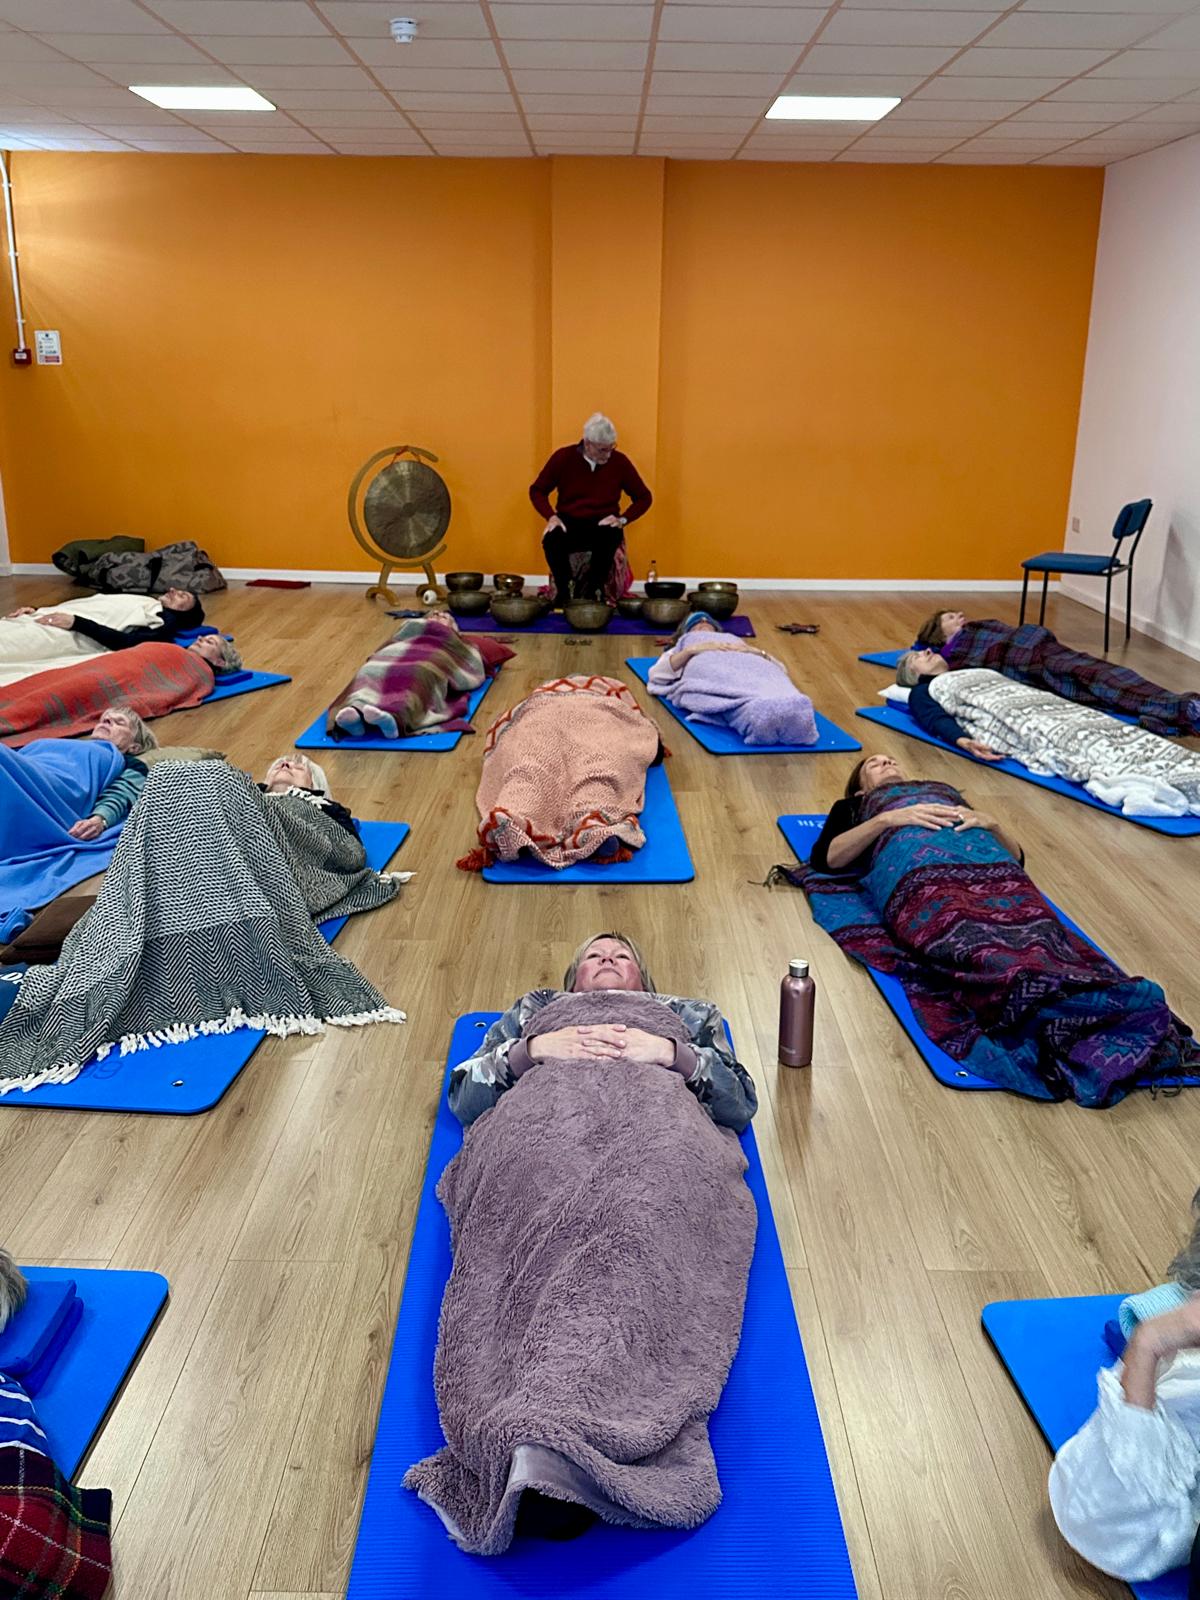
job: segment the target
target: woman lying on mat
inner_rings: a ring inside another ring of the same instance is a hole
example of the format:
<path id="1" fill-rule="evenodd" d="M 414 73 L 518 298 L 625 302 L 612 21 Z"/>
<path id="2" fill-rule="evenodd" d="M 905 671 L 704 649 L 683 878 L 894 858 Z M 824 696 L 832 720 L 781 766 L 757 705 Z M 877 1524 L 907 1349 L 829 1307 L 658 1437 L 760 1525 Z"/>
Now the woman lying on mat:
<path id="1" fill-rule="evenodd" d="M 1128 815 L 1175 816 L 1200 812 L 1200 754 L 1153 733 L 1047 691 L 1016 682 L 989 668 L 950 669 L 936 651 L 913 651 L 901 663 L 902 676 L 913 683 L 907 706 L 917 724 L 935 737 L 986 760 L 1012 756 L 1034 773 L 1060 776 L 1079 783 L 1103 802 L 1120 808 Z"/>
<path id="2" fill-rule="evenodd" d="M 915 653 L 935 652 L 950 669 L 989 668 L 1019 682 L 1051 692 L 1078 703 L 1132 717 L 1149 731 L 1168 736 L 1200 732 L 1200 693 L 1174 693 L 1146 679 L 1129 668 L 1063 646 L 1050 631 L 1033 623 L 1014 626 L 992 619 L 969 622 L 962 611 L 938 611 L 921 626 Z M 902 685 L 915 683 L 928 666 L 906 666 L 903 658 L 896 679 Z"/>
<path id="3" fill-rule="evenodd" d="M 671 646 L 650 669 L 647 683 L 650 693 L 669 702 L 692 721 L 730 727 L 748 746 L 778 744 L 814 744 L 818 737 L 812 701 L 794 686 L 781 662 L 741 638 L 726 634 L 706 612 L 696 610 L 681 625 Z"/>
<path id="4" fill-rule="evenodd" d="M 0 686 L 46 671 L 76 664 L 82 659 L 102 655 L 109 646 L 81 631 L 94 625 L 100 636 L 120 641 L 127 648 L 141 642 L 170 642 L 179 630 L 201 624 L 204 614 L 190 592 L 173 591 L 177 603 L 186 598 L 188 609 L 180 610 L 165 606 L 166 596 L 160 599 L 126 594 L 95 594 L 72 603 L 71 613 L 63 613 L 52 607 L 22 607 L 0 620 Z M 70 615 L 80 631 L 73 630 L 62 621 Z"/>
<path id="5" fill-rule="evenodd" d="M 755 1211 L 737 1138 L 757 1109 L 753 1081 L 732 1055 L 716 1005 L 657 993 L 638 947 L 623 934 L 605 932 L 581 945 L 559 990 L 539 989 L 523 996 L 484 1036 L 481 1051 L 451 1074 L 450 1105 L 471 1130 L 440 1180 L 437 1193 L 449 1216 L 454 1262 L 442 1307 L 434 1383 L 447 1446 L 410 1469 L 404 1482 L 435 1510 L 454 1539 L 467 1551 L 494 1556 L 507 1549 L 516 1533 L 570 1539 L 598 1519 L 633 1527 L 695 1528 L 714 1512 L 722 1496 L 706 1427 L 737 1347 L 755 1229 Z"/>
<path id="6" fill-rule="evenodd" d="M 267 769 L 264 780 L 257 787 L 270 799 L 280 796 L 289 796 L 314 806 L 345 830 L 359 838 L 358 826 L 350 811 L 332 797 L 325 772 L 316 762 L 300 754 L 290 753 L 276 758 Z"/>
<path id="7" fill-rule="evenodd" d="M 1129 976 L 1056 916 L 1025 872 L 1018 843 L 998 820 L 971 808 L 960 792 L 944 783 L 908 779 L 893 757 L 877 753 L 859 761 L 807 864 L 776 869 L 807 894 L 814 918 L 849 955 L 870 968 L 899 977 L 925 1035 L 969 1071 L 1011 1090 L 1098 1107 L 1112 1105 L 1139 1083 L 1168 1081 L 1192 1071 L 1200 1056 L 1189 1029 L 1169 1011 L 1162 989 L 1144 978 Z"/>
<path id="8" fill-rule="evenodd" d="M 91 842 L 127 816 L 145 782 L 147 768 L 137 758 L 158 744 L 155 736 L 137 713 L 125 705 L 104 710 L 91 732 L 89 741 L 112 747 L 112 757 L 106 760 L 102 751 L 83 747 L 75 740 L 42 739 L 32 742 L 17 753 L 0 744 L 0 816 L 14 817 L 18 808 L 34 797 L 24 776 L 32 762 L 37 772 L 36 790 L 40 795 L 49 785 L 49 796 L 61 809 L 77 811 L 77 818 L 66 830 L 72 839 Z"/>
<path id="9" fill-rule="evenodd" d="M 130 648 L 139 643 L 172 641 L 177 634 L 199 628 L 204 622 L 203 606 L 196 595 L 187 590 L 172 587 L 156 598 L 162 614 L 146 625 L 119 628 L 107 625 L 100 619 L 76 611 L 24 607 L 11 614 L 12 618 L 28 616 L 40 625 L 76 633 L 107 650 Z"/>
<path id="10" fill-rule="evenodd" d="M 615 679 L 597 675 L 575 675 L 548 681 L 493 723 L 485 738 L 481 778 L 475 801 L 481 818 L 478 830 L 479 846 L 456 864 L 465 870 L 478 871 L 495 862 L 515 862 L 524 853 L 556 871 L 587 860 L 601 865 L 625 861 L 647 841 L 639 820 L 644 804 L 647 769 L 662 760 L 663 750 L 657 731 L 626 686 Z"/>
<path id="11" fill-rule="evenodd" d="M 1189 1242 L 1168 1268 L 1170 1282 L 1121 1301 L 1118 1321 L 1127 1340 L 1122 1361 L 1097 1373 L 1098 1404 L 1090 1419 L 1057 1453 L 1049 1478 L 1050 1503 L 1060 1532 L 1071 1546 L 1101 1571 L 1130 1583 L 1141 1583 L 1191 1562 L 1191 1595 L 1200 1581 L 1200 1283 L 1200 1191 L 1193 1199 L 1194 1226 Z"/>
<path id="12" fill-rule="evenodd" d="M 398 893 L 399 881 L 368 868 L 361 842 L 319 807 L 291 794 L 264 795 L 245 774 L 218 760 L 156 763 L 119 840 L 96 902 L 68 935 L 57 964 L 29 967 L 0 1029 L 0 1092 L 71 1081 L 89 1059 L 251 1026 L 281 1035 L 321 1032 L 326 1022 L 340 1027 L 403 1020 L 353 966 L 336 955 L 314 925 L 316 918 L 345 916 L 384 905 Z M 204 848 L 180 849 L 180 840 L 202 841 Z"/>
<path id="13" fill-rule="evenodd" d="M 466 639 L 449 612 L 434 612 L 421 618 L 406 621 L 372 654 L 328 708 L 326 727 L 330 738 L 341 739 L 377 736 L 392 739 L 430 731 L 473 731 L 466 719 L 469 697 L 516 652 L 482 636 Z"/>

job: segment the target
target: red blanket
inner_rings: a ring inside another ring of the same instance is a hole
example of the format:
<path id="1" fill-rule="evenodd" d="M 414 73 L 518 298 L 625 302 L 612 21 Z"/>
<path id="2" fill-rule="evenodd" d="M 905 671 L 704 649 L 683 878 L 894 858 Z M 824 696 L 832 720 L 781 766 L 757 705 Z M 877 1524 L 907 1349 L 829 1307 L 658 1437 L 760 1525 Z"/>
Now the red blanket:
<path id="1" fill-rule="evenodd" d="M 15 748 L 42 737 L 68 737 L 89 732 L 105 710 L 117 704 L 127 704 L 147 721 L 178 709 L 196 706 L 212 691 L 216 678 L 205 659 L 174 644 L 147 643 L 130 649 L 80 661 L 79 665 L 44 671 L 0 689 L 0 741 Z"/>

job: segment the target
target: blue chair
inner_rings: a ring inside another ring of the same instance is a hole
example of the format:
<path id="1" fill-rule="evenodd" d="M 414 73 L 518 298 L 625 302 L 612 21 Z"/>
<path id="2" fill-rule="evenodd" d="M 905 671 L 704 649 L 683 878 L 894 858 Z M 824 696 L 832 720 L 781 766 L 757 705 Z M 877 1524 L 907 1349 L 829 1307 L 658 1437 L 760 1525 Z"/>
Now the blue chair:
<path id="1" fill-rule="evenodd" d="M 1115 544 L 1111 554 L 1089 554 L 1070 552 L 1046 552 L 1022 561 L 1024 573 L 1020 618 L 1022 624 L 1025 618 L 1030 572 L 1042 572 L 1043 578 L 1039 624 L 1044 624 L 1049 575 L 1066 573 L 1106 577 L 1104 651 L 1108 653 L 1112 583 L 1114 575 L 1122 571 L 1128 572 L 1124 641 L 1129 642 L 1133 564 L 1139 542 L 1152 509 L 1152 501 L 1148 498 L 1124 505 L 1114 524 L 1112 534 Z M 1121 559 L 1123 541 L 1132 538 L 1127 560 Z"/>

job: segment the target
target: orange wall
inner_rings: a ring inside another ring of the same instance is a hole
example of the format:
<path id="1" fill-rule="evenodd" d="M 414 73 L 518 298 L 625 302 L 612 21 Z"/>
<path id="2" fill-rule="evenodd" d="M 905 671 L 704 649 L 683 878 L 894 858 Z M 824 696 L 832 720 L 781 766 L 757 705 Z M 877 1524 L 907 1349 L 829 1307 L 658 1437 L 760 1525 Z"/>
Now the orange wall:
<path id="1" fill-rule="evenodd" d="M 345 525 L 345 489 L 362 460 L 387 444 L 416 443 L 437 451 L 454 499 L 450 564 L 540 570 L 539 529 L 524 492 L 546 452 L 596 405 L 624 423 L 622 442 L 652 477 L 657 504 L 633 539 L 634 566 L 754 577 L 1014 577 L 1020 555 L 1060 541 L 1069 487 L 1103 175 L 1089 170 L 694 163 L 127 155 L 23 153 L 12 158 L 28 325 L 62 330 L 63 369 L 0 370 L 0 459 L 13 560 L 44 561 L 65 538 L 135 532 L 151 543 L 192 536 L 225 566 L 345 569 L 367 565 Z"/>

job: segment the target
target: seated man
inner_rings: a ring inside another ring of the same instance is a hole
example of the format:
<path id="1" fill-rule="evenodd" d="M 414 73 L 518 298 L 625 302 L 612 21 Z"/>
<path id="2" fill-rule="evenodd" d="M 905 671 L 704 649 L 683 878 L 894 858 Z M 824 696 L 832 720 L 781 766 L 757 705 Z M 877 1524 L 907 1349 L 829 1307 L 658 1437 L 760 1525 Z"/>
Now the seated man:
<path id="1" fill-rule="evenodd" d="M 572 598 L 593 598 L 603 596 L 626 525 L 645 515 L 653 498 L 628 457 L 615 449 L 617 434 L 612 421 L 597 412 L 585 422 L 581 442 L 555 450 L 530 488 L 530 500 L 545 520 L 543 546 L 559 605 Z M 573 578 L 571 556 L 577 552 L 588 552 L 588 565 L 579 579 Z M 622 493 L 630 500 L 624 513 L 620 512 Z M 552 506 L 548 495 L 557 490 L 557 505 Z"/>

